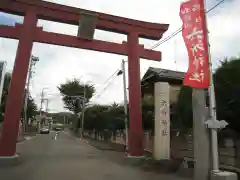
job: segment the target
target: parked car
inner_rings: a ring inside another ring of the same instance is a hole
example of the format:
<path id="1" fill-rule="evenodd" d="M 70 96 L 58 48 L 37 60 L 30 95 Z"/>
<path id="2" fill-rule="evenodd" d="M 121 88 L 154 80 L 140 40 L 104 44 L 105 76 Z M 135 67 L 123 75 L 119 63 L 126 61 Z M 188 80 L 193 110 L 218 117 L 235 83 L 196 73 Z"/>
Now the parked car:
<path id="1" fill-rule="evenodd" d="M 40 134 L 49 134 L 50 132 L 48 128 L 44 127 L 41 129 L 40 130 Z"/>
<path id="2" fill-rule="evenodd" d="M 55 124 L 53 130 L 58 131 L 63 131 L 64 130 L 64 126 L 61 124 Z"/>
<path id="3" fill-rule="evenodd" d="M 55 127 L 54 130 L 57 131 L 63 131 L 65 129 L 62 127 Z"/>

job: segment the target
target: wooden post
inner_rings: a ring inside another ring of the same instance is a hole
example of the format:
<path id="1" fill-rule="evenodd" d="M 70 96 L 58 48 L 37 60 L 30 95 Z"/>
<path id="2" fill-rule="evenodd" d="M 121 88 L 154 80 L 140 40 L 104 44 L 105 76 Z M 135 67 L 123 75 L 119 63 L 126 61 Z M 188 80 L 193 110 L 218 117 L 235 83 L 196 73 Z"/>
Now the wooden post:
<path id="1" fill-rule="evenodd" d="M 194 158 L 195 162 L 194 171 L 194 180 L 208 180 L 210 175 L 210 144 L 209 129 L 206 127 L 205 122 L 207 119 L 208 113 L 207 113 L 204 89 L 195 89 L 193 88 L 192 96 L 193 116 L 193 133 L 194 153 Z"/>
<path id="2" fill-rule="evenodd" d="M 24 97 L 25 87 L 28 70 L 33 42 L 33 38 L 35 31 L 37 23 L 37 17 L 34 12 L 30 10 L 26 14 L 24 18 L 24 23 L 20 33 L 21 35 L 19 40 L 17 52 L 13 71 L 12 78 L 9 89 L 8 94 L 5 113 L 2 133 L 0 141 L 0 156 L 14 156 L 16 152 L 16 143 L 18 135 L 20 115 L 22 109 L 22 105 Z"/>
<path id="3" fill-rule="evenodd" d="M 138 33 L 131 32 L 128 36 L 128 65 L 129 87 L 129 116 L 130 120 L 129 127 L 129 155 L 132 156 L 143 156 L 144 152 L 143 145 L 143 132 L 142 123 L 141 106 L 141 102 L 140 69 L 140 65 L 139 48 Z"/>

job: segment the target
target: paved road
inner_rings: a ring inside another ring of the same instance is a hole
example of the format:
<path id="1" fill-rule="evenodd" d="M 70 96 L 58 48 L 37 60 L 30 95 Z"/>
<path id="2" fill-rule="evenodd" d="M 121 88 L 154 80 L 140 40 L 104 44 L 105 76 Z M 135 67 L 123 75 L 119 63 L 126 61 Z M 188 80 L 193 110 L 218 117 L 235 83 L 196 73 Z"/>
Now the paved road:
<path id="1" fill-rule="evenodd" d="M 106 157 L 106 154 L 99 150 L 79 140 L 77 140 L 66 132 L 62 132 L 56 140 L 52 139 L 53 133 L 49 135 L 39 135 L 32 139 L 18 144 L 18 151 L 21 155 L 21 164 L 17 166 L 9 168 L 0 169 L 0 179 L 7 180 L 21 180 L 19 179 L 28 180 L 135 180 L 133 179 L 142 180 L 161 180 L 159 179 L 168 180 L 184 180 L 182 179 L 158 174 L 151 172 L 144 172 L 136 168 L 122 165 L 113 161 Z"/>

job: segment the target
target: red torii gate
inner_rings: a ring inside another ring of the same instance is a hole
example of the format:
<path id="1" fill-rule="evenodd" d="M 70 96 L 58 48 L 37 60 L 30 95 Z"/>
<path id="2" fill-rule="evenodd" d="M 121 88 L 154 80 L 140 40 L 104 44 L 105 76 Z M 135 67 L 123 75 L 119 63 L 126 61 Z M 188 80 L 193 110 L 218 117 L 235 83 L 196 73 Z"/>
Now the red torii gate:
<path id="1" fill-rule="evenodd" d="M 168 28 L 168 24 L 158 24 L 139 21 L 81 9 L 52 3 L 39 0 L 1 0 L 0 5 L 0 10 L 4 12 L 24 16 L 24 20 L 23 24 L 16 24 L 15 27 L 0 25 L 0 37 L 19 39 L 18 47 L 10 86 L 6 106 L 3 128 L 0 141 L 0 156 L 14 156 L 16 152 L 16 144 L 20 115 L 29 63 L 33 42 L 37 42 L 65 46 L 92 50 L 117 54 L 128 56 L 129 90 L 129 114 L 130 118 L 129 137 L 129 152 L 131 156 L 139 156 L 143 155 L 143 151 L 142 140 L 143 134 L 141 112 L 140 66 L 139 59 L 142 58 L 159 61 L 161 60 L 161 52 L 146 49 L 141 45 L 139 45 L 139 37 L 154 40 L 159 40 Z M 123 42 L 122 44 L 97 40 L 87 40 L 79 38 L 75 36 L 66 35 L 44 31 L 41 27 L 37 27 L 37 23 L 38 19 L 42 19 L 69 24 L 78 25 L 80 17 L 80 11 L 98 14 L 98 18 L 96 28 L 102 30 L 119 33 L 127 35 L 127 42 Z"/>

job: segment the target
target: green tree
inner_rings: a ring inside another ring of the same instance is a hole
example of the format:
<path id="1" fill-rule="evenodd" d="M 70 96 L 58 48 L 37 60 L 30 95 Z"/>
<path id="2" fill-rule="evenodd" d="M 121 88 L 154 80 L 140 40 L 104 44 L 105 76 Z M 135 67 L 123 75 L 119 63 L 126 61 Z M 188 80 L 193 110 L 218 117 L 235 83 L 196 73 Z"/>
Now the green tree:
<path id="1" fill-rule="evenodd" d="M 85 113 L 84 129 L 92 130 L 94 129 L 99 132 L 103 130 L 107 127 L 107 119 L 106 114 L 108 107 L 109 106 L 94 105 L 86 108 Z"/>
<path id="2" fill-rule="evenodd" d="M 150 130 L 154 131 L 154 97 L 152 96 L 144 96 L 144 98 L 142 98 L 142 121 L 144 130 Z"/>
<path id="3" fill-rule="evenodd" d="M 11 79 L 11 73 L 6 73 L 4 83 L 2 94 L 2 99 L 0 107 L 0 111 L 1 115 L 0 117 L 0 121 L 3 121 L 5 109 L 7 97 L 8 95 L 8 90 L 10 85 Z M 27 114 L 28 118 L 31 118 L 35 116 L 37 111 L 37 107 L 34 101 L 31 96 L 29 96 L 28 101 Z M 22 110 L 21 116 L 23 117 L 23 107 Z"/>
<path id="4" fill-rule="evenodd" d="M 123 129 L 125 125 L 124 124 L 124 116 L 125 118 L 124 110 L 123 106 L 117 105 L 116 103 L 110 106 L 104 105 L 94 105 L 90 107 L 87 108 L 85 112 L 85 123 L 84 128 L 90 130 L 97 129 L 95 130 L 101 131 L 105 129 L 112 130 L 110 131 L 115 131 L 119 129 Z"/>
<path id="5" fill-rule="evenodd" d="M 8 89 L 11 81 L 11 75 L 10 73 L 6 73 L 4 80 L 4 84 L 2 94 L 2 96 L 0 108 L 1 115 L 0 116 L 0 122 L 3 121 L 4 115 L 3 115 L 5 111 L 6 101 L 8 93 Z"/>
<path id="6" fill-rule="evenodd" d="M 115 103 L 113 103 L 108 109 L 106 113 L 107 113 L 107 119 L 108 129 L 112 130 L 113 131 L 119 130 L 120 129 L 124 129 L 125 125 L 125 118 L 124 107 L 119 105 Z"/>
<path id="7" fill-rule="evenodd" d="M 182 130 L 186 130 L 190 128 L 192 128 L 193 123 L 193 119 L 192 102 L 192 88 L 188 86 L 182 86 L 182 87 L 178 96 L 178 100 L 175 109 L 177 115 L 175 119 L 171 122 L 175 125 L 175 127 L 181 128 Z"/>
<path id="8" fill-rule="evenodd" d="M 58 89 L 63 97 L 62 99 L 65 105 L 65 109 L 66 108 L 72 112 L 76 113 L 75 114 L 81 111 L 81 107 L 78 107 L 77 103 L 76 102 L 76 98 L 70 97 L 73 96 L 84 96 L 84 87 L 86 91 L 86 99 L 88 103 L 89 101 L 89 100 L 93 95 L 95 93 L 95 89 L 93 85 L 87 84 L 82 83 L 81 81 L 77 79 L 72 79 L 74 80 L 70 80 L 65 83 L 59 85 L 58 88 Z"/>
<path id="9" fill-rule="evenodd" d="M 78 100 L 77 101 L 76 96 L 79 96 L 84 97 L 84 91 L 85 93 L 86 103 L 88 103 L 90 99 L 93 95 L 95 93 L 95 89 L 93 85 L 89 84 L 85 84 L 81 82 L 81 81 L 77 79 L 72 79 L 74 80 L 69 80 L 65 83 L 59 85 L 58 88 L 62 96 L 62 99 L 65 105 L 65 108 L 74 113 L 75 115 L 75 117 L 73 121 L 73 126 L 75 129 L 76 134 L 81 126 L 81 119 L 76 114 L 82 111 L 83 104 L 83 101 Z"/>
<path id="10" fill-rule="evenodd" d="M 217 106 L 217 115 L 219 120 L 225 120 L 229 123 L 229 127 L 237 131 L 239 131 L 240 129 L 240 125 L 239 121 L 240 113 L 239 109 L 240 105 L 240 72 L 240 58 L 232 58 L 230 59 L 222 61 L 220 67 L 218 67 L 215 73 L 214 79 L 215 83 L 216 102 Z"/>
<path id="11" fill-rule="evenodd" d="M 36 116 L 37 114 L 37 107 L 35 103 L 34 98 L 33 100 L 31 96 L 30 95 L 28 99 L 27 114 L 27 118 L 32 118 Z M 23 118 L 24 109 L 22 109 L 22 116 Z"/>

